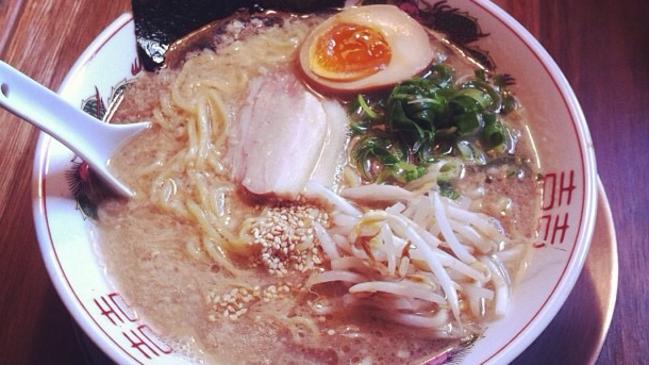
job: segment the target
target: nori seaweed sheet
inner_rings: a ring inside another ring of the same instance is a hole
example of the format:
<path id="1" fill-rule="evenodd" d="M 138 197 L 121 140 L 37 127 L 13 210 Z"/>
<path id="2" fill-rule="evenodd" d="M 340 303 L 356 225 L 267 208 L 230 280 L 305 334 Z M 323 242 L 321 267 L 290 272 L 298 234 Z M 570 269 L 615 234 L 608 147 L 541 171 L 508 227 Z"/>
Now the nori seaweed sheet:
<path id="1" fill-rule="evenodd" d="M 345 0 L 210 0 L 132 0 L 132 6 L 134 17 L 138 52 L 141 62 L 146 70 L 153 71 L 164 65 L 166 52 L 170 45 L 192 32 L 216 20 L 228 17 L 240 9 L 246 9 L 252 12 L 262 11 L 266 9 L 282 10 L 293 12 L 308 12 L 343 6 Z"/>

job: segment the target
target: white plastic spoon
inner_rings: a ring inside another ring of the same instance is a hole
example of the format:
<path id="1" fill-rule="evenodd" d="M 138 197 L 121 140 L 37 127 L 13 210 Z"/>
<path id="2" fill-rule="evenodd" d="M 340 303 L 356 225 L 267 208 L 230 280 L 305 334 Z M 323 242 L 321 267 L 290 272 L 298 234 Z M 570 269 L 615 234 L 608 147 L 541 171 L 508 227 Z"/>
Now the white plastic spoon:
<path id="1" fill-rule="evenodd" d="M 149 122 L 143 122 L 131 124 L 110 124 L 102 122 L 69 104 L 58 95 L 2 61 L 0 61 L 0 105 L 4 108 L 45 132 L 63 144 L 88 163 L 92 170 L 99 176 L 119 195 L 129 198 L 134 195 L 132 190 L 112 175 L 108 168 L 109 160 L 119 146 L 138 133 L 151 126 Z"/>

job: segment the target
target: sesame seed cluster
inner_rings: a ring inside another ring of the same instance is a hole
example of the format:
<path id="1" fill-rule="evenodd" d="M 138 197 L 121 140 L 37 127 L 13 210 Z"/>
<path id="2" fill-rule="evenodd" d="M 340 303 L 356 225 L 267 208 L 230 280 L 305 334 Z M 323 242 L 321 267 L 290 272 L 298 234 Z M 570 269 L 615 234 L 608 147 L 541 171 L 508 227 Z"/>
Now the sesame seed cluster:
<path id="1" fill-rule="evenodd" d="M 225 319 L 236 320 L 247 313 L 252 305 L 261 302 L 267 303 L 271 301 L 285 296 L 294 289 L 291 283 L 285 283 L 276 285 L 269 285 L 264 287 L 256 286 L 252 288 L 248 288 L 242 287 L 234 288 L 225 294 L 219 295 L 214 292 L 210 293 L 207 297 L 207 303 L 211 306 L 212 312 L 208 316 L 209 321 L 214 322 L 217 320 L 217 316 L 220 315 Z"/>
<path id="2" fill-rule="evenodd" d="M 281 277 L 286 275 L 291 270 L 305 272 L 322 263 L 323 259 L 321 249 L 314 232 L 314 221 L 326 227 L 330 224 L 328 214 L 315 206 L 303 204 L 278 205 L 265 210 L 256 222 L 251 226 L 250 233 L 253 238 L 253 244 L 261 245 L 261 263 L 267 268 L 269 273 Z"/>

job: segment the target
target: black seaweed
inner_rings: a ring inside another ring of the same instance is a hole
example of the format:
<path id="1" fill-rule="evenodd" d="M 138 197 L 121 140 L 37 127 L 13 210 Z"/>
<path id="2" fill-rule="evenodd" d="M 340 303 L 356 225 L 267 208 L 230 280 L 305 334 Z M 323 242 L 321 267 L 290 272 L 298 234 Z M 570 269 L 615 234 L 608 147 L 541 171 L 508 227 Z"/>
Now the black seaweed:
<path id="1" fill-rule="evenodd" d="M 198 29 L 216 20 L 223 19 L 235 14 L 237 10 L 243 9 L 254 13 L 268 9 L 281 10 L 293 12 L 310 12 L 343 6 L 345 0 L 205 0 L 131 0 L 135 23 L 135 31 L 137 40 L 138 54 L 143 65 L 146 70 L 152 71 L 164 65 L 166 52 L 171 44 Z"/>
<path id="2" fill-rule="evenodd" d="M 345 0 L 131 0 L 135 21 L 137 43 L 140 60 L 146 70 L 153 71 L 165 64 L 165 56 L 170 46 L 176 41 L 204 26 L 218 20 L 230 17 L 240 10 L 253 14 L 267 9 L 280 10 L 297 13 L 319 11 L 344 6 Z M 470 56 L 488 70 L 496 70 L 496 65 L 489 54 L 473 43 L 489 35 L 482 31 L 475 17 L 449 5 L 446 0 L 438 1 L 433 4 L 420 0 L 363 0 L 362 4 L 390 3 L 398 6 L 426 26 L 444 34 L 454 43 L 465 51 Z M 197 46 L 209 46 L 206 44 L 197 44 Z"/>

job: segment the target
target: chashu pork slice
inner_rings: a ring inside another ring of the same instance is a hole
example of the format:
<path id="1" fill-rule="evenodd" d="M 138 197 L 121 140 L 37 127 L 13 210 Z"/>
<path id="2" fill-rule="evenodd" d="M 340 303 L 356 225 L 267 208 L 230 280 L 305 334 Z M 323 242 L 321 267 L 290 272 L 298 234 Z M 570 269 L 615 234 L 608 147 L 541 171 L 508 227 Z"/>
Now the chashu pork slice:
<path id="1" fill-rule="evenodd" d="M 340 164 L 346 141 L 347 121 L 345 113 L 341 105 L 334 101 L 323 101 L 310 92 L 291 72 L 281 71 L 258 78 L 251 82 L 246 99 L 238 114 L 238 120 L 232 126 L 228 140 L 228 158 L 234 180 L 253 194 L 292 199 L 302 192 L 303 188 L 310 179 L 315 179 L 328 187 L 334 183 L 337 168 Z"/>
<path id="2" fill-rule="evenodd" d="M 312 173 L 310 179 L 318 182 L 322 185 L 331 188 L 335 185 L 339 169 L 345 162 L 345 147 L 349 138 L 349 126 L 347 113 L 340 103 L 334 100 L 325 100 L 322 103 L 327 119 L 327 131 L 319 159 Z"/>

